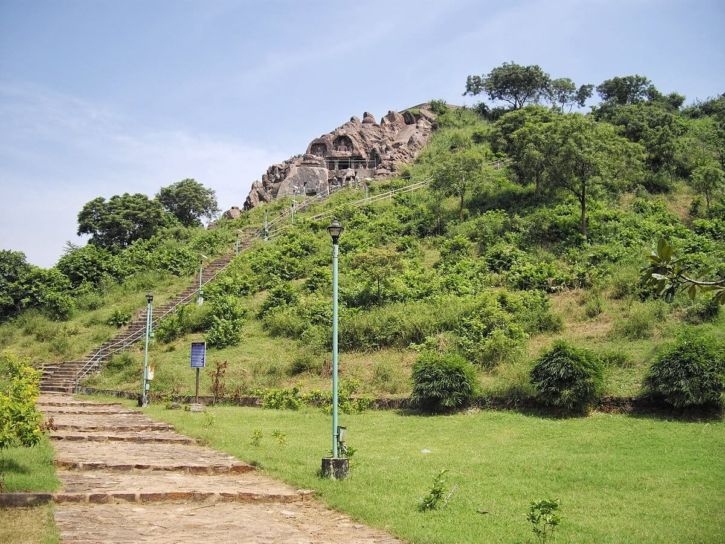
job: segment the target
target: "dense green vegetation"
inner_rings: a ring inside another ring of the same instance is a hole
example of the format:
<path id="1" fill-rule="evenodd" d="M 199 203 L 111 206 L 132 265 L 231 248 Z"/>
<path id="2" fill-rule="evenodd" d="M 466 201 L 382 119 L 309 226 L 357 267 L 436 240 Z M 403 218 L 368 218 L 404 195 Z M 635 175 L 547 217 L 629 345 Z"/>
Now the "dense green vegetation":
<path id="1" fill-rule="evenodd" d="M 187 369 L 188 342 L 203 339 L 211 346 L 209 361 L 228 364 L 218 378 L 228 396 L 299 385 L 304 393 L 328 387 L 331 307 L 327 219 L 312 221 L 312 214 L 331 210 L 346 228 L 340 241 L 342 378 L 352 392 L 380 395 L 409 395 L 412 364 L 422 352 L 461 356 L 474 366 L 479 394 L 521 399 L 537 397 L 529 375 L 536 360 L 557 340 L 566 340 L 575 349 L 590 349 L 604 372 L 595 394 L 636 395 L 664 344 L 684 332 L 721 345 L 725 336 L 721 311 L 710 290 L 701 290 L 693 301 L 681 290 L 684 280 L 674 283 L 666 302 L 640 275 L 657 240 L 666 239 L 685 278 L 720 281 L 725 274 L 724 213 L 722 178 L 725 96 L 683 107 L 680 95 L 660 93 L 644 76 L 613 77 L 596 87 L 601 100 L 589 114 L 567 113 L 564 106 L 586 100 L 594 86 L 572 91 L 573 82 L 552 79 L 542 71 L 508 64 L 467 90 L 487 93 L 494 100 L 512 99 L 510 110 L 464 109 L 436 101 L 438 130 L 415 164 L 401 170 L 400 177 L 371 185 L 372 194 L 431 178 L 429 188 L 364 207 L 350 204 L 363 196 L 358 189 L 343 190 L 300 214 L 270 241 L 258 241 L 205 290 L 205 305 L 187 307 L 160 325 L 150 354 L 157 369 L 153 389 L 159 396 L 191 392 L 193 376 Z M 8 315 L 30 307 L 2 327 L 3 344 L 37 360 L 74 356 L 84 346 L 107 337 L 134 307 L 117 302 L 119 292 L 141 297 L 143 289 L 169 294 L 189 280 L 201 257 L 228 251 L 240 228 L 260 226 L 263 211 L 259 208 L 235 221 L 222 221 L 212 230 L 163 224 L 152 236 L 110 245 L 98 242 L 71 250 L 48 272 L 61 299 L 73 288 L 72 302 L 32 295 L 8 305 Z M 117 356 L 91 385 L 136 391 L 140 374 L 140 351 Z M 10 294 L 34 290 L 33 269 L 3 275 Z M 203 214 L 204 206 L 188 207 L 183 181 L 161 192 L 187 203 L 176 208 Z M 274 216 L 291 203 L 282 199 L 264 207 Z M 9 268 L 23 269 L 16 254 L 6 256 Z M 67 330 L 60 339 L 44 332 L 48 328 Z M 204 375 L 202 389 L 212 393 L 213 380 Z M 68 318 L 60 327 L 45 320 Z M 145 208 L 135 201 L 131 211 Z"/>
<path id="2" fill-rule="evenodd" d="M 669 421 L 594 413 L 590 418 L 552 419 L 507 412 L 485 411 L 436 416 L 407 416 L 379 411 L 344 416 L 342 422 L 348 429 L 349 444 L 358 450 L 352 458 L 351 477 L 345 481 L 330 481 L 316 477 L 321 458 L 329 447 L 329 416 L 317 410 L 281 411 L 250 408 L 215 407 L 200 415 L 153 405 L 146 413 L 175 425 L 181 432 L 194 436 L 243 460 L 256 462 L 264 471 L 302 488 L 315 489 L 326 503 L 372 525 L 385 528 L 413 543 L 471 543 L 472 535 L 484 542 L 531 542 L 532 532 L 526 516 L 532 501 L 547 498 L 559 498 L 561 520 L 555 542 L 620 543 L 720 542 L 725 527 L 723 495 L 725 471 L 722 452 L 725 428 L 721 422 L 700 423 Z M 430 490 L 434 477 L 446 468 L 446 494 L 454 492 L 443 509 L 420 512 L 417 505 Z M 274 431 L 287 437 L 283 445 L 274 437 Z"/>

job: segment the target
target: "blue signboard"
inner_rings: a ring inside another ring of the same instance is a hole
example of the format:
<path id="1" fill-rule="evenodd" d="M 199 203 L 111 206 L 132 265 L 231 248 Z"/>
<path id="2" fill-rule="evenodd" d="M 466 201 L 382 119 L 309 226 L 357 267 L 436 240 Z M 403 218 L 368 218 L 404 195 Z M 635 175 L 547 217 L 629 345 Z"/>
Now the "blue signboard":
<path id="1" fill-rule="evenodd" d="M 191 347 L 191 368 L 205 368 L 205 358 L 206 346 L 205 342 L 192 342 Z"/>

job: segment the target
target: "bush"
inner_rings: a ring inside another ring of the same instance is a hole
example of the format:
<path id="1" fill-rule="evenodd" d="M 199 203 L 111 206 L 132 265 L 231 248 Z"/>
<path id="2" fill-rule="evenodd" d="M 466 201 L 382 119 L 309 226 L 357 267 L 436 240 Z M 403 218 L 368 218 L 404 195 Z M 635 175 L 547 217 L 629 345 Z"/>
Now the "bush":
<path id="1" fill-rule="evenodd" d="M 123 311 L 119 309 L 115 309 L 111 315 L 106 322 L 108 325 L 117 327 L 118 328 L 122 327 L 126 325 L 130 322 L 131 318 L 131 314 Z"/>
<path id="2" fill-rule="evenodd" d="M 293 305 L 297 302 L 298 298 L 297 294 L 292 286 L 289 283 L 285 282 L 277 285 L 270 290 L 266 298 L 262 304 L 258 314 L 260 318 L 265 316 L 273 310 L 287 306 Z"/>
<path id="3" fill-rule="evenodd" d="M 456 331 L 459 337 L 459 346 L 465 356 L 470 360 L 485 367 L 491 368 L 502 362 L 515 360 L 521 353 L 527 336 L 526 332 L 513 311 L 503 305 L 507 302 L 504 296 L 504 303 L 491 294 L 486 294 L 478 299 L 475 307 L 470 314 L 461 319 Z"/>
<path id="4" fill-rule="evenodd" d="M 469 403 L 477 392 L 476 374 L 473 366 L 461 356 L 454 354 L 440 354 L 432 352 L 428 352 L 421 355 L 413 366 L 412 374 L 413 388 L 411 396 L 411 401 L 423 410 L 433 412 L 442 410 L 459 408 Z"/>
<path id="5" fill-rule="evenodd" d="M 725 350 L 711 339 L 688 334 L 680 337 L 678 341 L 657 358 L 645 379 L 645 385 L 651 393 L 663 397 L 668 404 L 678 408 L 697 406 L 715 405 L 720 403 L 720 395 L 724 388 L 725 374 Z"/>
<path id="6" fill-rule="evenodd" d="M 222 319 L 216 316 L 212 316 L 212 324 L 205 336 L 206 342 L 212 347 L 220 349 L 226 347 L 239 344 L 240 338 L 241 326 L 244 322 L 240 320 L 232 320 Z"/>
<path id="7" fill-rule="evenodd" d="M 699 301 L 688 307 L 685 311 L 684 318 L 688 323 L 697 324 L 714 321 L 718 317 L 720 310 L 720 305 L 715 297 L 712 297 L 703 301 Z"/>
<path id="8" fill-rule="evenodd" d="M 41 416 L 36 407 L 35 403 L 39 394 L 39 387 L 40 373 L 28 365 L 26 361 L 9 354 L 1 354 L 0 359 L 0 449 L 18 445 L 25 446 L 32 446 L 38 443 L 41 437 L 40 425 L 41 421 Z"/>
<path id="9" fill-rule="evenodd" d="M 536 361 L 531 373 L 531 381 L 537 393 L 538 398 L 546 405 L 561 409 L 570 412 L 585 412 L 598 398 L 602 387 L 603 375 L 601 364 L 597 357 L 590 351 L 576 348 L 560 340 Z"/>

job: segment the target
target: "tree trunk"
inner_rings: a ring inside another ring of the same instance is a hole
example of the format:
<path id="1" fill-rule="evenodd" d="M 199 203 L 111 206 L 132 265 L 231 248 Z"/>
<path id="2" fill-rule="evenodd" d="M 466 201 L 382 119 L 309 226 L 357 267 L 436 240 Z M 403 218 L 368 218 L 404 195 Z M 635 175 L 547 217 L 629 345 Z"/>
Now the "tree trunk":
<path id="1" fill-rule="evenodd" d="M 461 191 L 460 196 L 459 219 L 462 221 L 464 217 L 464 212 L 463 214 L 464 206 L 464 197 L 465 193 Z"/>

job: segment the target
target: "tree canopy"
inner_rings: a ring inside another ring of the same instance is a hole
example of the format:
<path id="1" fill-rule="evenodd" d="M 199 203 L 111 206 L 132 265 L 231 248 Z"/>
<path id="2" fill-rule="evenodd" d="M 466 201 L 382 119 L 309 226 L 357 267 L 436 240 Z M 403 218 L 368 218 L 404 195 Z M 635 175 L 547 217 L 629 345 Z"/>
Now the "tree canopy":
<path id="1" fill-rule="evenodd" d="M 149 199 L 146 195 L 125 193 L 121 195 L 114 195 L 107 201 L 102 197 L 98 197 L 85 204 L 78 215 L 78 235 L 87 234 L 91 235 L 90 243 L 112 250 L 117 250 L 127 247 L 136 240 L 149 238 L 167 222 L 162 206 L 158 201 Z"/>
<path id="2" fill-rule="evenodd" d="M 527 104 L 535 102 L 541 97 L 545 95 L 549 87 L 550 77 L 537 65 L 522 66 L 513 62 L 505 63 L 493 69 L 485 76 L 472 75 L 467 78 L 465 94 L 477 95 L 485 92 L 491 100 L 499 100 L 509 103 L 513 109 L 519 109 Z"/>
<path id="3" fill-rule="evenodd" d="M 214 190 L 205 187 L 194 179 L 187 178 L 171 185 L 161 188 L 156 197 L 166 211 L 172 214 L 185 226 L 196 226 L 201 225 L 201 218 L 213 219 L 219 211 Z"/>

